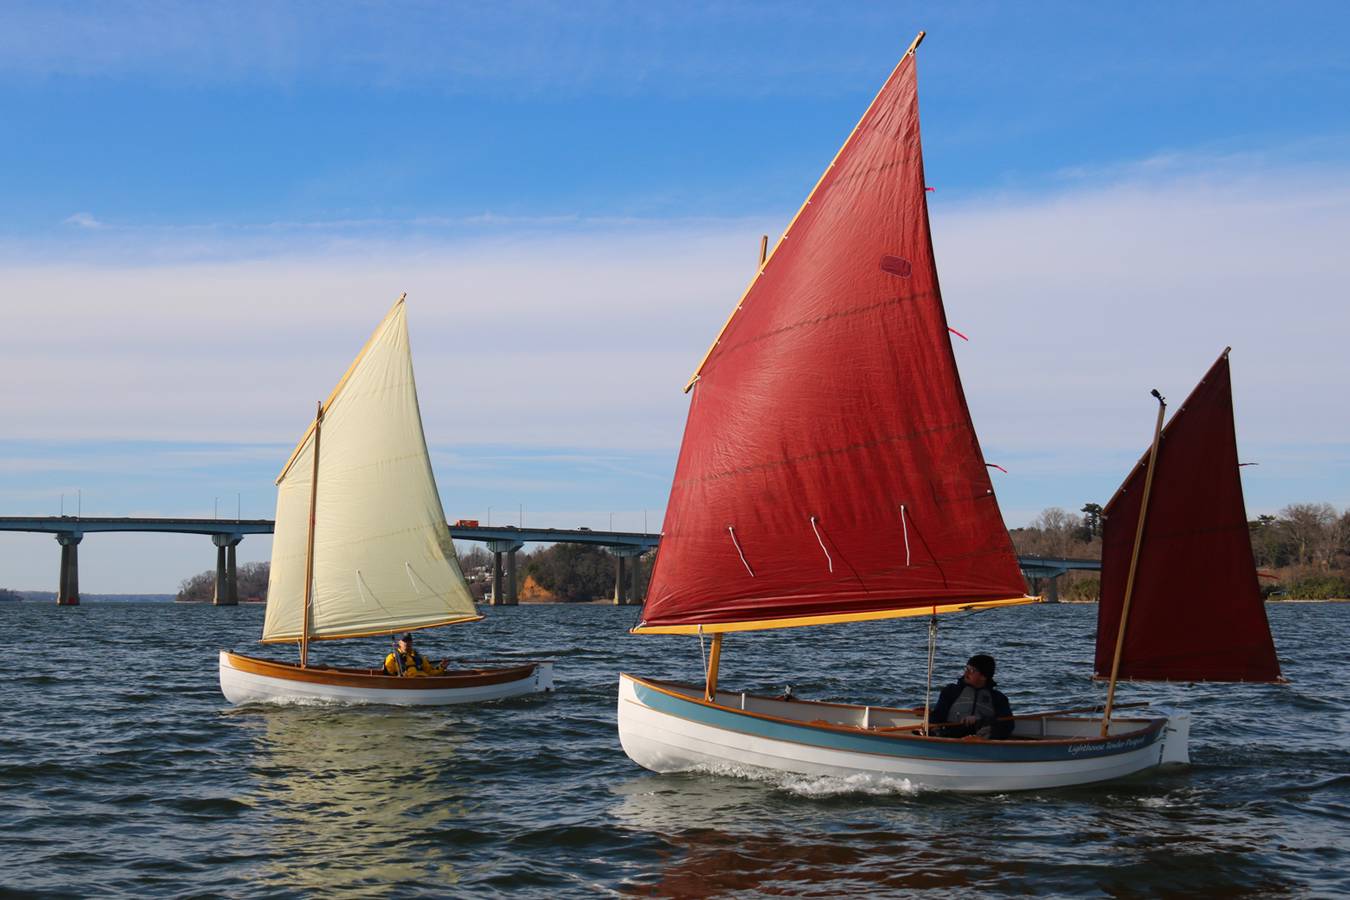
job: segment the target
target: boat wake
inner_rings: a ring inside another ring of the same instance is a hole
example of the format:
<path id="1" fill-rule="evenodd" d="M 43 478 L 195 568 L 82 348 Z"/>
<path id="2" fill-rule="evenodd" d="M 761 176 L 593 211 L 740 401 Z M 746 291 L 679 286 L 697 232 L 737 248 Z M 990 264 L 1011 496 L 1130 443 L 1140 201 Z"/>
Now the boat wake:
<path id="1" fill-rule="evenodd" d="M 823 799 L 854 795 L 869 796 L 881 796 L 896 795 L 913 796 L 920 793 L 921 787 L 907 778 L 869 773 L 858 773 L 846 776 L 797 774 L 733 764 L 718 763 L 701 765 L 688 770 L 692 772 L 754 781 L 795 796 L 812 799 Z"/>

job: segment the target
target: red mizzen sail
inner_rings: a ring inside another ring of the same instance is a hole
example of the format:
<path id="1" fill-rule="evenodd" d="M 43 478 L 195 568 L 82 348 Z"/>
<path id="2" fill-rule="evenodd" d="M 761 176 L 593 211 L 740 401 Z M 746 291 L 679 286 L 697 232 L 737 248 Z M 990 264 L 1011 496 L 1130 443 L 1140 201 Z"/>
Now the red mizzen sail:
<path id="1" fill-rule="evenodd" d="M 1239 474 L 1227 349 L 1163 429 L 1146 514 L 1119 668 L 1120 679 L 1196 681 L 1279 681 L 1281 674 L 1257 580 Z M 1095 661 L 1096 674 L 1110 676 L 1148 462 L 1146 454 L 1104 509 L 1102 577 Z"/>
<path id="2" fill-rule="evenodd" d="M 914 57 L 901 60 L 743 298 L 697 375 L 649 595 L 638 630 L 680 630 L 737 623 L 744 629 L 892 616 L 969 602 L 1025 601 L 1025 588 L 969 415 L 954 358 L 933 259 L 921 154 Z"/>

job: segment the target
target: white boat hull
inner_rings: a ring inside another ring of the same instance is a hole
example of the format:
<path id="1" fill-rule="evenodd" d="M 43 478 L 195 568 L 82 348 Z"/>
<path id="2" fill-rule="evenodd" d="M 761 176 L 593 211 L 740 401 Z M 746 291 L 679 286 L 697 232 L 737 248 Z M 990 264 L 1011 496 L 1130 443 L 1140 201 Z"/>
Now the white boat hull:
<path id="1" fill-rule="evenodd" d="M 313 703 L 416 705 L 446 705 L 490 701 L 553 690 L 553 661 L 534 662 L 498 669 L 473 669 L 436 677 L 403 678 L 385 675 L 377 670 L 308 668 L 221 651 L 219 655 L 219 674 L 222 693 L 231 704 L 262 703 Z"/>
<path id="2" fill-rule="evenodd" d="M 771 699 L 719 691 L 715 703 L 704 702 L 701 688 L 650 681 L 621 674 L 618 707 L 619 736 L 626 754 L 642 767 L 661 773 L 693 770 L 734 771 L 741 767 L 806 775 L 847 777 L 865 775 L 904 779 L 914 787 L 953 791 L 994 792 L 1070 786 L 1116 779 L 1167 763 L 1185 763 L 1189 714 L 1174 713 L 1163 719 L 1113 719 L 1109 737 L 1100 739 L 1101 718 L 1052 717 L 1019 720 L 1012 740 L 992 741 L 926 737 L 913 733 L 922 723 L 911 711 Z"/>

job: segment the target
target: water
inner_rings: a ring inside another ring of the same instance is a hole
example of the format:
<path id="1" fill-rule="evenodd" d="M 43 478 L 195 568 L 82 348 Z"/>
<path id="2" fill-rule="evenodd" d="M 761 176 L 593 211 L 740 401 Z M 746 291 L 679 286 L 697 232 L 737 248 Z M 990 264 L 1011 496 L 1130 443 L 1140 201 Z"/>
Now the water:
<path id="1" fill-rule="evenodd" d="M 1348 696 L 1340 674 L 1350 630 L 1350 605 L 1271 605 L 1270 617 L 1289 686 L 1125 686 L 1122 698 L 1177 703 L 1194 712 L 1191 768 L 1090 788 L 988 796 L 916 792 L 902 780 L 654 775 L 632 765 L 619 747 L 614 724 L 617 671 L 692 679 L 701 665 L 697 638 L 626 635 L 637 610 L 599 606 L 496 608 L 485 622 L 428 636 L 421 649 L 433 657 L 557 658 L 558 694 L 477 706 L 428 709 L 227 706 L 217 686 L 216 649 L 256 649 L 263 608 L 157 604 L 89 604 L 75 609 L 28 603 L 0 607 L 0 895 L 305 897 L 642 895 L 699 896 L 951 894 L 1079 896 L 1350 895 L 1350 785 Z M 727 637 L 721 683 L 779 693 L 788 682 L 805 698 L 913 704 L 923 699 L 926 622 L 900 621 Z M 943 623 L 939 649 L 941 682 L 955 676 L 971 651 L 990 651 L 999 658 L 998 678 L 1017 711 L 1098 703 L 1103 691 L 1089 681 L 1096 607 L 1063 605 L 992 611 Z M 373 640 L 318 645 L 318 659 L 370 665 L 382 657 L 387 644 Z"/>

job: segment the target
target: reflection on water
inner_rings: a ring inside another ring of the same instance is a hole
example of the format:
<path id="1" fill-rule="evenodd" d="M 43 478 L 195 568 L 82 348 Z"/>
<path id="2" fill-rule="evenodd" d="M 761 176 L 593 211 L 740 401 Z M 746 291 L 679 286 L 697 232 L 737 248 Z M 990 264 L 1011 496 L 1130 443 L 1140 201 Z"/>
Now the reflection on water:
<path id="1" fill-rule="evenodd" d="M 733 893 L 835 896 L 842 893 L 872 894 L 924 889 L 961 890 L 976 886 L 967 868 L 956 862 L 969 852 L 955 847 L 955 853 L 931 845 L 916 826 L 913 789 L 837 778 L 780 777 L 773 773 L 745 771 L 714 776 L 702 773 L 637 777 L 614 788 L 617 801 L 611 812 L 616 821 L 632 829 L 663 834 L 672 851 L 662 855 L 660 868 L 627 890 L 635 894 L 680 897 L 718 896 Z M 889 807 L 889 823 L 850 821 L 849 813 L 859 796 L 889 794 L 901 803 Z M 830 815 L 832 801 L 838 802 L 837 817 Z"/>
<path id="2" fill-rule="evenodd" d="M 233 714 L 245 720 L 252 733 L 253 756 L 249 761 L 257 800 L 272 811 L 264 840 L 274 849 L 270 873 L 290 889 L 319 889 L 338 894 L 419 879 L 450 887 L 460 880 L 455 868 L 428 847 L 429 835 L 441 833 L 466 816 L 465 794 L 455 780 L 458 750 L 472 737 L 472 731 L 452 728 L 452 717 L 393 707 L 250 707 Z"/>

